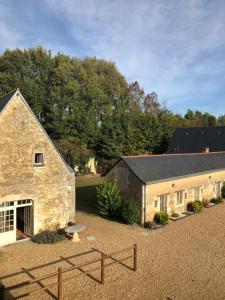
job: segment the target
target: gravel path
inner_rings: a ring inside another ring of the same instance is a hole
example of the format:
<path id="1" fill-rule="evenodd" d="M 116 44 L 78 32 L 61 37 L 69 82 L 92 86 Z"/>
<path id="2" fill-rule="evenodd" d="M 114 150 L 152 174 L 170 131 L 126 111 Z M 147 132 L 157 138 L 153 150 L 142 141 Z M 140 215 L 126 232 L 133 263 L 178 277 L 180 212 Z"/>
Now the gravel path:
<path id="1" fill-rule="evenodd" d="M 67 268 L 72 265 L 100 256 L 94 249 L 98 249 L 107 253 L 128 247 L 135 243 L 138 243 L 138 271 L 134 272 L 119 265 L 110 266 L 106 270 L 105 285 L 103 286 L 91 278 L 85 276 L 68 281 L 64 286 L 64 299 L 92 300 L 97 299 L 168 299 L 225 299 L 225 203 L 205 210 L 201 213 L 188 217 L 176 222 L 170 221 L 170 224 L 161 229 L 154 231 L 145 231 L 150 234 L 142 234 L 145 230 L 138 226 L 129 226 L 104 219 L 94 215 L 77 212 L 77 221 L 87 226 L 86 230 L 80 234 L 81 240 L 78 244 L 67 241 L 54 245 L 38 245 L 31 242 L 24 242 L 9 246 L 2 249 L 4 253 L 3 259 L 0 258 L 0 281 L 8 286 L 57 270 L 58 265 Z M 50 293 L 42 292 L 22 299 L 53 299 Z M 44 265 L 49 264 L 44 267 L 29 271 L 31 267 Z M 87 241 L 87 236 L 95 236 L 96 240 Z M 99 271 L 93 274 L 97 280 L 100 276 Z M 18 295 L 18 290 L 14 290 L 10 295 Z M 51 292 L 56 294 L 56 289 L 52 288 Z M 77 255 L 85 252 L 89 252 L 82 256 Z M 69 259 L 64 259 L 70 256 L 75 256 Z M 38 284 L 32 287 L 39 288 Z M 20 293 L 25 290 L 21 288 Z"/>

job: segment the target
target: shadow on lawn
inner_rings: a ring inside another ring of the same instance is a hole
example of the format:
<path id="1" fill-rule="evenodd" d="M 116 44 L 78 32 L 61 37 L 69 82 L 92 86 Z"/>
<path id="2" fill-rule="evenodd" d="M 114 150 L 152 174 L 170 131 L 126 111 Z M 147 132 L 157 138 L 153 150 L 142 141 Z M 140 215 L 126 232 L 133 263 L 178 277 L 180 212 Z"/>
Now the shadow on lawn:
<path id="1" fill-rule="evenodd" d="M 95 214 L 99 215 L 97 208 L 97 198 L 96 187 L 101 185 L 97 184 L 96 185 L 92 185 L 86 186 L 76 187 L 76 210 L 85 212 L 91 214 Z"/>

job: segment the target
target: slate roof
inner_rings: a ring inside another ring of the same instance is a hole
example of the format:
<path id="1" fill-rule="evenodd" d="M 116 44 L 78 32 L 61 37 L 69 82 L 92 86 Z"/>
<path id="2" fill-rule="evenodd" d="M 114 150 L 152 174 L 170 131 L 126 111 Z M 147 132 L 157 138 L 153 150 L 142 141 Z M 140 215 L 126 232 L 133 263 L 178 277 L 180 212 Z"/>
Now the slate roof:
<path id="1" fill-rule="evenodd" d="M 16 89 L 13 90 L 7 94 L 0 98 L 0 112 L 4 109 L 7 104 L 16 92 L 18 90 Z"/>
<path id="2" fill-rule="evenodd" d="M 190 154 L 183 154 L 157 155 L 129 157 L 129 156 L 121 158 L 125 163 L 138 178 L 144 183 L 148 183 L 160 181 L 164 181 L 178 178 L 187 177 L 191 175 L 197 175 L 201 173 L 208 173 L 214 171 L 225 169 L 225 152 L 220 152 L 218 153 L 212 153 Z"/>
<path id="3" fill-rule="evenodd" d="M 174 133 L 170 144 L 168 148 L 167 153 L 197 153 L 202 152 L 203 147 L 209 147 L 209 151 L 212 152 L 225 151 L 225 126 L 214 126 L 210 127 L 203 127 L 181 128 L 177 128 Z"/>

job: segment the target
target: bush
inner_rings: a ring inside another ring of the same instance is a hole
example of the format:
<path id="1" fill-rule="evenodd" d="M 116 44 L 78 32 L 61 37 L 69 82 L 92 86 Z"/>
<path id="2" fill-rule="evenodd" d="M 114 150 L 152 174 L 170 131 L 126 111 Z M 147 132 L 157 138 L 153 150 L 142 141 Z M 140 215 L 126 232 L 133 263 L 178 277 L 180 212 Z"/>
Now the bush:
<path id="1" fill-rule="evenodd" d="M 154 218 L 155 222 L 158 224 L 164 225 L 168 223 L 169 217 L 168 213 L 166 212 L 156 212 Z"/>
<path id="2" fill-rule="evenodd" d="M 187 205 L 187 210 L 189 211 L 196 212 L 200 212 L 203 208 L 204 207 L 202 202 L 198 200 L 196 200 L 194 201 L 188 202 Z"/>
<path id="3" fill-rule="evenodd" d="M 203 201 L 202 202 L 204 207 L 208 207 L 210 203 L 211 202 L 207 199 L 203 199 Z"/>
<path id="4" fill-rule="evenodd" d="M 181 215 L 177 212 L 173 212 L 171 215 L 171 217 L 177 218 Z"/>
<path id="5" fill-rule="evenodd" d="M 64 234 L 60 234 L 56 231 L 45 230 L 37 234 L 32 237 L 32 241 L 37 243 L 44 244 L 48 244 L 60 242 L 60 241 L 65 240 L 65 236 Z"/>
<path id="6" fill-rule="evenodd" d="M 221 194 L 222 198 L 225 198 L 225 185 L 224 183 L 221 189 Z"/>
<path id="7" fill-rule="evenodd" d="M 132 199 L 132 200 L 125 202 L 122 207 L 121 216 L 124 222 L 128 224 L 140 223 L 140 210 L 139 208 L 136 200 Z"/>
<path id="8" fill-rule="evenodd" d="M 218 197 L 216 198 L 212 198 L 210 201 L 210 203 L 215 203 L 216 204 L 224 202 L 223 201 L 222 197 Z"/>
<path id="9" fill-rule="evenodd" d="M 109 181 L 107 181 L 101 185 L 96 188 L 97 192 L 97 208 L 100 213 L 100 214 L 111 217 L 117 217 L 119 214 L 119 210 L 121 207 L 121 200 L 120 191 L 119 187 L 115 184 Z"/>

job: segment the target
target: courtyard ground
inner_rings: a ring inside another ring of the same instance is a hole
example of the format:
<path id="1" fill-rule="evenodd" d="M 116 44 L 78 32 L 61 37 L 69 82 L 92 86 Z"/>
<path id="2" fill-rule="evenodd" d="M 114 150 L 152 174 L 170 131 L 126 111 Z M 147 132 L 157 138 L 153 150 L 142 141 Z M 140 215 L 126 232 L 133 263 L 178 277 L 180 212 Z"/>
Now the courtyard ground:
<path id="1" fill-rule="evenodd" d="M 188 217 L 176 222 L 170 221 L 169 225 L 155 231 L 145 230 L 138 226 L 131 226 L 108 220 L 96 215 L 94 206 L 95 198 L 95 186 L 101 182 L 100 178 L 91 177 L 87 178 L 78 178 L 77 183 L 78 208 L 77 213 L 77 222 L 84 224 L 88 227 L 80 234 L 81 240 L 78 244 L 68 241 L 64 241 L 54 245 L 38 245 L 29 241 L 12 245 L 1 249 L 0 262 L 0 282 L 8 286 L 57 270 L 58 265 L 67 268 L 73 265 L 99 256 L 95 249 L 108 253 L 128 247 L 136 243 L 138 244 L 138 270 L 135 272 L 117 264 L 106 268 L 105 285 L 101 284 L 92 278 L 85 276 L 71 280 L 64 284 L 64 299 L 68 300 L 77 299 L 82 300 L 107 299 L 144 299 L 149 300 L 154 299 L 225 299 L 225 203 L 208 209 L 204 209 L 202 213 Z M 46 292 L 41 292 L 23 299 L 51 299 L 57 289 L 53 288 Z M 11 292 L 8 298 L 19 294 L 19 289 Z M 93 235 L 97 240 L 89 241 L 85 238 Z M 98 280 L 100 275 L 98 270 L 93 276 Z M 37 284 L 32 287 L 38 288 Z M 25 291 L 21 288 L 20 293 Z"/>

